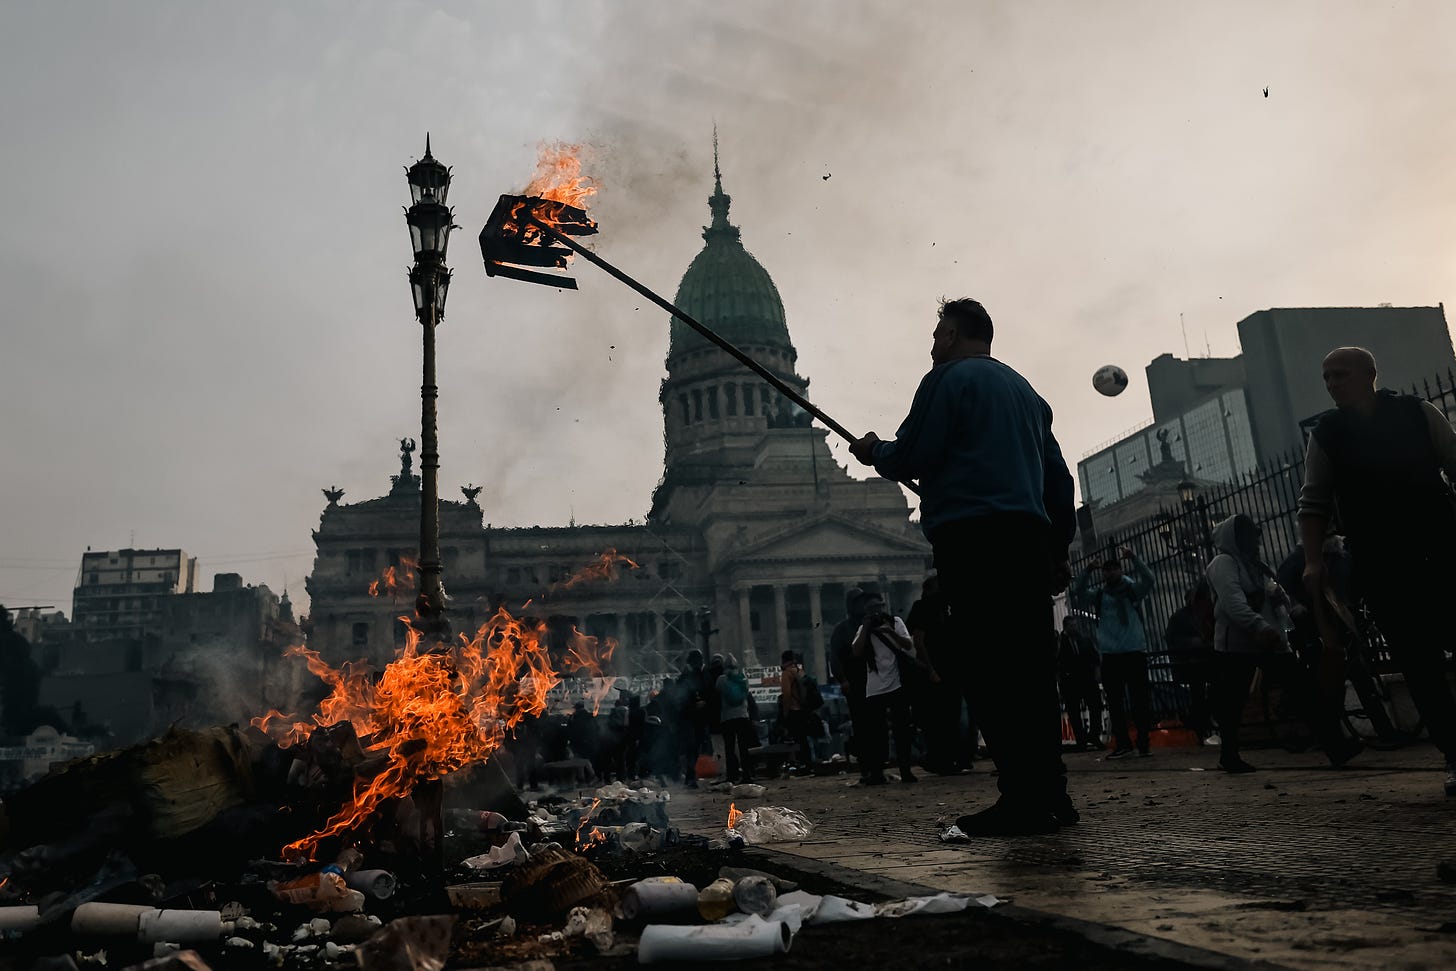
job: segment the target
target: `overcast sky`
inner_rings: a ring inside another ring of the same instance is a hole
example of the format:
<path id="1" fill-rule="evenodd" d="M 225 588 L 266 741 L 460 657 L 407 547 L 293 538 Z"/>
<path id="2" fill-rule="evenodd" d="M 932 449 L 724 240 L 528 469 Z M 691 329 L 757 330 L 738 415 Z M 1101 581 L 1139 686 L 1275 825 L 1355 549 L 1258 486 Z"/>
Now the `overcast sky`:
<path id="1" fill-rule="evenodd" d="M 441 495 L 473 481 L 494 525 L 613 523 L 643 516 L 661 471 L 660 385 L 668 320 L 592 266 L 576 266 L 579 293 L 485 278 L 475 238 L 497 195 L 525 186 L 541 139 L 583 140 L 594 148 L 601 253 L 669 297 L 702 241 L 716 119 L 733 222 L 779 286 L 813 401 L 851 428 L 893 432 L 927 363 L 937 297 L 975 295 L 998 322 L 997 355 L 1025 373 L 1057 410 L 1056 430 L 1070 461 L 1151 413 L 1141 368 L 1160 352 L 1184 353 L 1181 312 L 1194 353 L 1237 354 L 1236 320 L 1271 305 L 1432 305 L 1456 295 L 1449 225 L 1456 214 L 1456 3 L 1280 3 L 468 2 L 10 2 L 0 6 L 0 183 L 6 187 L 0 246 L 4 325 L 0 353 L 0 603 L 68 605 L 84 549 L 180 546 L 198 557 L 203 590 L 221 570 L 289 592 L 301 603 L 325 486 L 345 488 L 345 503 L 382 495 L 397 467 L 397 439 L 418 436 L 419 334 L 408 295 L 405 166 L 421 154 L 427 129 L 437 157 L 454 167 L 454 281 L 440 338 Z M 1098 397 L 1089 378 L 1103 362 L 1125 366 L 1134 383 L 1119 399 Z"/>

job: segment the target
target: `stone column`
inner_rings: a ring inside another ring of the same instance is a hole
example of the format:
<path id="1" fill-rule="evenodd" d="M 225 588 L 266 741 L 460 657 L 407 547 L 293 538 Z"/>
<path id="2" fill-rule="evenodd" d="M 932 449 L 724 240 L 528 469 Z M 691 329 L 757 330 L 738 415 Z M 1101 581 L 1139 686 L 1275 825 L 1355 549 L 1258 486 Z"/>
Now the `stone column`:
<path id="1" fill-rule="evenodd" d="M 775 655 L 769 662 L 777 664 L 784 651 L 790 648 L 787 619 L 786 592 L 786 586 L 782 584 L 774 584 L 773 589 L 775 630 Z"/>
<path id="2" fill-rule="evenodd" d="M 763 662 L 758 657 L 752 628 L 751 605 L 751 587 L 740 587 L 735 590 L 738 603 L 739 636 L 743 654 L 742 667 L 747 668 L 756 666 Z"/>
<path id="3" fill-rule="evenodd" d="M 828 683 L 829 671 L 828 661 L 825 651 L 825 639 L 823 627 L 821 584 L 811 583 L 809 587 L 810 618 L 811 626 L 811 649 L 812 657 L 808 665 L 810 672 L 823 684 Z"/>

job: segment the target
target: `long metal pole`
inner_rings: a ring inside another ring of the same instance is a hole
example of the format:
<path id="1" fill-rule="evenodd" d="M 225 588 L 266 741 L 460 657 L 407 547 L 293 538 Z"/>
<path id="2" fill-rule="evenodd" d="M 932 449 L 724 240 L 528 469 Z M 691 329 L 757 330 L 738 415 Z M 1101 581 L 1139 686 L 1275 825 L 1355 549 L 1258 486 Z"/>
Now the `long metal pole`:
<path id="1" fill-rule="evenodd" d="M 851 443 L 859 439 L 843 426 L 814 405 L 775 374 L 712 330 L 648 288 L 549 225 L 541 222 L 529 214 L 524 218 L 553 239 L 566 246 L 686 324 L 772 385 L 792 401 L 821 421 L 827 427 Z"/>

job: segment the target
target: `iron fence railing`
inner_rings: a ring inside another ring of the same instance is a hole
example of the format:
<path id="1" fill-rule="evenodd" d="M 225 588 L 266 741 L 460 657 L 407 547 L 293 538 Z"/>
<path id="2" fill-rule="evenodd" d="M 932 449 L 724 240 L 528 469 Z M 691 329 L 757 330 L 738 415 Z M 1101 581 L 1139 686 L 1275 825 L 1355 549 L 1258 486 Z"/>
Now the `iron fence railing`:
<path id="1" fill-rule="evenodd" d="M 1096 544 L 1073 563 L 1075 578 L 1098 567 L 1121 547 L 1130 548 L 1150 569 L 1154 577 L 1154 588 L 1140 606 L 1148 638 L 1155 721 L 1180 715 L 1186 709 L 1186 690 L 1175 682 L 1163 635 L 1172 614 L 1184 605 L 1186 593 L 1204 576 L 1205 567 L 1214 554 L 1212 535 L 1214 525 L 1229 516 L 1244 512 L 1263 529 L 1263 557 L 1274 568 L 1299 547 L 1297 509 L 1304 468 L 1304 454 L 1294 449 L 1282 457 L 1233 481 L 1204 489 L 1180 507 L 1168 508 L 1125 528 L 1096 535 Z M 1450 370 L 1408 388 L 1409 392 L 1430 400 L 1456 425 L 1456 376 Z M 1314 416 L 1300 423 L 1306 439 L 1320 416 Z M 1378 665 L 1388 660 L 1380 649 L 1372 660 Z"/>

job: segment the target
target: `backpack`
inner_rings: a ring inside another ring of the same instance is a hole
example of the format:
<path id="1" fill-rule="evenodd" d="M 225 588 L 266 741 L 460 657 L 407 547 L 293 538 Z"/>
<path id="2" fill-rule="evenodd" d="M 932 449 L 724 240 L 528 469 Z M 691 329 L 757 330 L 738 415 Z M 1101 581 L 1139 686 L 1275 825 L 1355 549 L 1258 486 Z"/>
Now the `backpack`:
<path id="1" fill-rule="evenodd" d="M 824 706 L 824 700 L 816 680 L 812 677 L 805 675 L 800 678 L 801 702 L 802 711 L 815 712 Z"/>
<path id="2" fill-rule="evenodd" d="M 722 702 L 725 707 L 733 708 L 743 704 L 749 693 L 746 680 L 729 677 L 725 679 L 722 691 Z"/>

